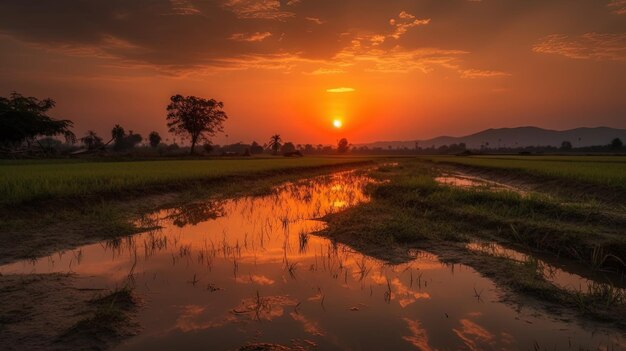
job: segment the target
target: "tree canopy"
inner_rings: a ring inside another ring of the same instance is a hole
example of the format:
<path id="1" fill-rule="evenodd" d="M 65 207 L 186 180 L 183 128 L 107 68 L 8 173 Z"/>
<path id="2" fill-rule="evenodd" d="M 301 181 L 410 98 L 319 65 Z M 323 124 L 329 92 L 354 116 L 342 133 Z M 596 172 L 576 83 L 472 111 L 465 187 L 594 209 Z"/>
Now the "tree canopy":
<path id="1" fill-rule="evenodd" d="M 86 134 L 81 140 L 89 150 L 95 149 L 104 146 L 103 141 L 102 143 L 102 138 L 97 135 L 94 131 L 89 130 Z"/>
<path id="2" fill-rule="evenodd" d="M 114 141 L 114 150 L 119 151 L 129 150 L 132 149 L 144 139 L 140 134 L 136 134 L 130 129 L 127 134 L 123 127 L 118 124 L 116 124 L 112 129 L 111 133 L 112 139 L 110 140 Z"/>
<path id="3" fill-rule="evenodd" d="M 564 151 L 571 151 L 573 147 L 571 142 L 569 141 L 563 141 L 561 144 L 561 145 L 560 149 Z"/>
<path id="4" fill-rule="evenodd" d="M 612 140 L 610 144 L 610 148 L 613 150 L 618 150 L 622 148 L 623 147 L 623 143 L 621 139 L 617 138 L 616 138 Z"/>
<path id="5" fill-rule="evenodd" d="M 273 154 L 277 154 L 280 149 L 282 145 L 282 143 L 281 145 L 282 140 L 281 136 L 278 134 L 274 134 L 276 135 L 271 136 L 268 146 L 268 147 L 272 149 L 273 153 Z"/>
<path id="6" fill-rule="evenodd" d="M 347 139 L 345 138 L 343 138 L 339 140 L 337 150 L 340 153 L 345 153 L 347 152 L 349 148 L 349 144 Z"/>
<path id="7" fill-rule="evenodd" d="M 47 112 L 55 106 L 55 101 L 50 98 L 42 100 L 32 97 L 25 97 L 18 93 L 13 92 L 8 98 L 0 97 L 0 145 L 11 147 L 16 147 L 26 142 L 30 143 L 38 137 L 43 136 L 50 137 L 60 135 L 64 136 L 67 142 L 76 142 L 76 137 L 70 130 L 74 123 L 69 120 L 58 120 L 48 116 Z"/>
<path id="8" fill-rule="evenodd" d="M 287 142 L 281 147 L 281 151 L 284 153 L 292 153 L 296 151 L 296 148 L 292 142 Z"/>
<path id="9" fill-rule="evenodd" d="M 149 134 L 149 140 L 151 147 L 155 148 L 160 144 L 162 139 L 158 132 L 154 131 Z"/>
<path id="10" fill-rule="evenodd" d="M 223 111 L 223 103 L 212 99 L 206 99 L 194 96 L 189 96 L 175 95 L 170 98 L 170 103 L 167 107 L 167 124 L 170 132 L 186 137 L 191 138 L 191 149 L 190 153 L 193 154 L 196 144 L 203 139 L 209 141 L 208 138 L 213 136 L 219 132 L 223 132 L 223 123 L 228 118 L 227 114 Z"/>

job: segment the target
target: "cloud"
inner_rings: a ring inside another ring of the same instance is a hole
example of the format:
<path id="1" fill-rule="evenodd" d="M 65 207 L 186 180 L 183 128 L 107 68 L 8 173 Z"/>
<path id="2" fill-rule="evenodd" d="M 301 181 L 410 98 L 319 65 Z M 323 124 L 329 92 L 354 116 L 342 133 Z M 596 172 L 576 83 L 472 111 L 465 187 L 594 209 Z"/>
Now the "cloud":
<path id="1" fill-rule="evenodd" d="M 299 4 L 282 0 L 136 0 L 131 2 L 124 0 L 92 1 L 57 0 L 50 2 L 31 0 L 7 0 L 0 3 L 0 33 L 29 46 L 73 56 L 105 58 L 110 61 L 105 64 L 129 68 L 150 68 L 168 75 L 180 75 L 227 70 L 241 70 L 258 69 L 318 75 L 340 74 L 351 72 L 404 72 L 419 71 L 428 73 L 438 68 L 460 71 L 463 67 L 462 57 L 470 53 L 466 50 L 444 49 L 436 46 L 437 41 L 424 36 L 420 42 L 408 37 L 407 32 L 431 22 L 428 18 L 419 18 L 409 9 L 400 12 L 389 22 L 388 16 L 377 12 L 363 13 L 364 20 L 356 23 L 345 21 L 341 11 L 343 5 L 331 1 L 320 6 L 314 17 Z M 478 72 L 467 71 L 464 75 L 478 77 Z M 307 22 L 324 24 L 312 29 Z"/>
<path id="2" fill-rule="evenodd" d="M 533 46 L 532 50 L 537 53 L 561 55 L 573 59 L 581 59 L 603 61 L 626 61 L 626 33 L 616 34 L 587 33 L 577 37 L 571 37 L 561 34 L 555 34 L 542 38 L 539 43 Z"/>
<path id="3" fill-rule="evenodd" d="M 511 76 L 511 74 L 506 72 L 489 70 L 468 69 L 458 71 L 461 73 L 461 78 L 473 79 L 480 78 L 485 78 L 506 77 Z"/>
<path id="4" fill-rule="evenodd" d="M 486 348 L 490 348 L 494 346 L 495 340 L 495 336 L 480 325 L 468 319 L 461 319 L 459 322 L 461 326 L 453 329 L 454 333 L 463 341 L 468 349 L 474 351 L 482 350 Z"/>
<path id="5" fill-rule="evenodd" d="M 626 14 L 626 0 L 612 0 L 607 6 L 611 9 L 613 13 L 621 15 Z"/>
<path id="6" fill-rule="evenodd" d="M 252 19 L 262 19 L 283 21 L 296 15 L 292 12 L 282 11 L 280 1 L 276 0 L 227 0 L 224 6 L 232 10 L 239 18 Z"/>
<path id="7" fill-rule="evenodd" d="M 62 53 L 70 56 L 83 57 L 91 57 L 103 59 L 117 59 L 121 57 L 140 54 L 146 51 L 147 49 L 120 38 L 110 35 L 102 35 L 99 39 L 92 44 L 60 43 L 55 43 L 55 45 L 50 45 L 42 43 L 33 43 L 29 45 L 31 47 L 43 50 L 48 50 Z"/>
<path id="8" fill-rule="evenodd" d="M 335 88 L 327 89 L 326 92 L 331 93 L 344 93 L 357 91 L 353 88 L 345 87 L 338 87 L 340 88 Z"/>
<path id="9" fill-rule="evenodd" d="M 239 33 L 235 33 L 230 36 L 229 39 L 237 41 L 253 42 L 257 42 L 261 41 L 273 35 L 269 32 L 257 32 L 249 34 Z"/>
<path id="10" fill-rule="evenodd" d="M 399 14 L 397 19 L 390 19 L 389 24 L 395 27 L 394 32 L 389 36 L 395 38 L 393 39 L 398 39 L 408 31 L 408 29 L 418 26 L 427 24 L 431 21 L 429 18 L 425 19 L 418 19 L 413 15 L 404 11 Z"/>
<path id="11" fill-rule="evenodd" d="M 279 54 L 249 55 L 242 55 L 230 58 L 228 57 L 222 58 L 213 62 L 210 66 L 206 67 L 208 69 L 233 70 L 261 69 L 266 70 L 278 70 L 286 72 L 293 70 L 300 65 L 309 64 L 320 64 L 320 61 L 303 58 L 297 54 L 291 53 L 281 53 Z"/>
<path id="12" fill-rule="evenodd" d="M 316 24 L 320 25 L 324 23 L 325 22 L 320 19 L 315 17 L 305 17 L 305 19 Z"/>
<path id="13" fill-rule="evenodd" d="M 322 75 L 341 74 L 348 72 L 342 69 L 330 68 L 319 68 L 306 74 L 315 75 Z"/>
<path id="14" fill-rule="evenodd" d="M 414 71 L 420 71 L 424 73 L 432 72 L 437 67 L 441 67 L 451 69 L 458 70 L 460 65 L 460 57 L 469 53 L 461 50 L 451 50 L 435 48 L 424 48 L 410 49 L 401 47 L 396 45 L 390 48 L 382 48 L 368 36 L 368 37 L 352 40 L 350 44 L 340 51 L 333 59 L 339 65 L 345 67 L 357 65 L 365 66 L 366 70 L 370 71 L 404 73 Z"/>
<path id="15" fill-rule="evenodd" d="M 386 38 L 384 35 L 372 35 L 369 39 L 372 44 L 373 45 L 375 46 L 384 43 L 384 42 Z"/>
<path id="16" fill-rule="evenodd" d="M 408 318 L 402 318 L 407 324 L 411 335 L 403 336 L 403 339 L 407 341 L 420 350 L 425 351 L 431 351 L 436 350 L 429 345 L 429 339 L 427 331 L 423 327 L 419 320 L 412 320 Z"/>
<path id="17" fill-rule="evenodd" d="M 189 0 L 170 0 L 171 5 L 173 14 L 185 16 L 190 15 L 202 15 L 201 11 L 196 8 Z"/>

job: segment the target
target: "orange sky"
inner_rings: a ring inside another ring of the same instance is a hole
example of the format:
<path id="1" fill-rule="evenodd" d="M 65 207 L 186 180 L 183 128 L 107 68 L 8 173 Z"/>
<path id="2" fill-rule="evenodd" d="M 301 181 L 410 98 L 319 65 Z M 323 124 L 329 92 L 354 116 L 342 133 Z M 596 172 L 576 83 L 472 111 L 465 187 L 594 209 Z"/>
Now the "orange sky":
<path id="1" fill-rule="evenodd" d="M 5 95 L 14 90 L 29 95 L 54 98 L 58 103 L 53 115 L 74 120 L 79 136 L 89 128 L 107 135 L 116 122 L 145 136 L 153 129 L 165 134 L 165 107 L 171 94 L 197 95 L 222 100 L 229 118 L 225 126 L 226 134 L 214 138 L 219 143 L 257 140 L 263 144 L 274 132 L 295 143 L 332 143 L 344 136 L 354 143 L 381 140 L 404 140 L 466 134 L 488 128 L 533 125 L 557 129 L 601 125 L 626 128 L 626 1 L 622 0 L 286 0 L 83 0 L 7 0 L 0 2 L 0 94 Z M 333 118 L 343 118 L 343 127 L 337 130 L 332 127 Z M 328 92 L 328 89 L 351 88 L 349 92 Z"/>

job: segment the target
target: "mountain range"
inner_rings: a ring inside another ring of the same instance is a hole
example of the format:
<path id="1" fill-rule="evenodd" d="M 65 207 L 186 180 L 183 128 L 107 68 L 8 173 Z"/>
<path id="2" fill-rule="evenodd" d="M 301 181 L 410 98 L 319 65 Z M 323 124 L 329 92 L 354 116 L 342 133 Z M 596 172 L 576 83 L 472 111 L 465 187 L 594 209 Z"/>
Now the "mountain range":
<path id="1" fill-rule="evenodd" d="M 485 146 L 490 148 L 507 147 L 546 146 L 560 146 L 563 141 L 570 141 L 574 147 L 580 147 L 609 144 L 613 139 L 619 138 L 626 143 L 626 129 L 619 129 L 607 127 L 581 128 L 559 131 L 529 126 L 524 127 L 489 129 L 470 135 L 456 137 L 450 136 L 440 136 L 435 138 L 424 140 L 396 141 L 379 141 L 371 143 L 356 145 L 371 148 L 379 147 L 384 148 L 415 148 L 417 143 L 421 148 L 438 147 L 444 145 L 463 143 L 470 149 L 477 149 Z"/>

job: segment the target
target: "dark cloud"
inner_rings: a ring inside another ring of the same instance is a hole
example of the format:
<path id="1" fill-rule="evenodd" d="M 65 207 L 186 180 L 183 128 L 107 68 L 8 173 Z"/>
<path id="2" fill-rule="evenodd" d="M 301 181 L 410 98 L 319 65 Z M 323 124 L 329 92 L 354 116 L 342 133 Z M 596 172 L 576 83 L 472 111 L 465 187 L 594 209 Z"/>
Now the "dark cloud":
<path id="1" fill-rule="evenodd" d="M 4 0 L 0 5 L 0 32 L 30 44 L 71 54 L 114 58 L 128 64 L 152 65 L 171 71 L 202 68 L 291 67 L 298 62 L 313 65 L 308 73 L 341 73 L 348 67 L 371 63 L 370 69 L 381 71 L 431 70 L 435 66 L 451 68 L 468 77 L 506 76 L 501 67 L 478 69 L 462 67 L 463 57 L 480 57 L 483 47 L 491 45 L 504 45 L 508 40 L 517 39 L 516 50 L 530 52 L 534 44 L 535 51 L 547 52 L 554 49 L 556 37 L 546 37 L 552 34 L 581 30 L 585 33 L 600 32 L 620 36 L 624 26 L 613 12 L 621 10 L 622 1 L 562 0 L 547 1 L 541 0 L 512 1 L 425 0 L 421 1 L 335 0 L 77 0 L 41 1 L 37 0 Z M 505 36 L 520 28 L 526 30 L 510 39 Z M 603 45 L 604 38 L 599 41 L 587 40 L 587 45 Z M 551 43 L 544 42 L 536 44 L 540 38 L 549 38 Z M 545 18 L 556 14 L 561 15 L 550 21 Z"/>

